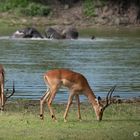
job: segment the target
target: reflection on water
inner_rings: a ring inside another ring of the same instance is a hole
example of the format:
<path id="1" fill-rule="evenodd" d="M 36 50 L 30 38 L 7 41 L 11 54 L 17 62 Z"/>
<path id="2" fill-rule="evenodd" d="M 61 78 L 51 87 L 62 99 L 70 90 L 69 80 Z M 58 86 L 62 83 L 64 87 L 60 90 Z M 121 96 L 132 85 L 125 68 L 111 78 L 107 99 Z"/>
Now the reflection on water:
<path id="1" fill-rule="evenodd" d="M 87 38 L 81 38 L 77 40 L 54 40 L 16 39 L 11 39 L 8 37 L 0 37 L 0 63 L 4 64 L 6 72 L 6 88 L 11 88 L 13 79 L 15 82 L 16 88 L 16 92 L 14 98 L 24 98 L 39 99 L 44 93 L 46 89 L 43 79 L 43 73 L 50 69 L 59 68 L 68 68 L 79 72 L 83 74 L 88 79 L 89 83 L 96 94 L 102 97 L 106 97 L 105 96 L 110 87 L 116 84 L 117 86 L 115 93 L 115 95 L 119 95 L 123 98 L 136 97 L 140 96 L 140 38 L 136 37 L 109 37 L 103 38 L 99 37 L 94 40 L 91 40 Z M 68 96 L 66 89 L 61 89 L 57 95 L 55 101 L 66 101 Z M 83 96 L 82 99 L 86 99 Z"/>

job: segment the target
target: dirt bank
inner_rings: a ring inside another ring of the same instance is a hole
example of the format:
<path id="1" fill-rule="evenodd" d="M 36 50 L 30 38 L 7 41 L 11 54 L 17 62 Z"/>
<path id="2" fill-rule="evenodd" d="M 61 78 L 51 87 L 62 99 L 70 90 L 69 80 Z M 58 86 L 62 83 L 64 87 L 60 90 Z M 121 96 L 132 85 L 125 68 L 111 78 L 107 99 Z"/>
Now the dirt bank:
<path id="1" fill-rule="evenodd" d="M 71 4 L 73 5 L 64 4 L 63 2 L 63 4 L 56 0 L 54 0 L 49 3 L 50 8 L 51 7 L 52 11 L 50 15 L 45 17 L 34 17 L 16 16 L 18 15 L 11 13 L 13 12 L 0 13 L 0 17 L 1 17 L 0 21 L 0 25 L 4 25 L 5 24 L 13 26 L 19 25 L 24 26 L 41 26 L 62 25 L 66 25 L 64 26 L 72 25 L 83 28 L 89 27 L 100 26 L 140 26 L 140 8 L 134 0 L 133 2 L 127 1 L 122 1 L 118 0 L 115 2 L 111 0 L 109 0 L 104 3 L 99 0 L 92 1 L 93 6 L 93 10 L 91 16 L 85 15 L 85 11 L 84 2 L 80 0 L 78 2 Z"/>
<path id="2" fill-rule="evenodd" d="M 57 3 L 57 6 L 53 3 L 51 6 L 53 10 L 53 15 L 51 16 L 55 19 L 56 19 L 61 23 L 70 25 L 73 24 L 77 26 L 93 26 L 97 25 L 118 26 L 125 26 L 132 25 L 139 26 L 140 24 L 140 2 L 139 2 L 135 0 L 133 2 L 129 0 L 115 0 L 117 1 L 109 0 L 104 0 L 106 1 L 98 0 L 88 0 L 90 1 L 86 3 L 84 2 L 79 0 L 79 2 L 71 4 L 72 6 L 67 5 L 69 4 L 61 4 Z"/>

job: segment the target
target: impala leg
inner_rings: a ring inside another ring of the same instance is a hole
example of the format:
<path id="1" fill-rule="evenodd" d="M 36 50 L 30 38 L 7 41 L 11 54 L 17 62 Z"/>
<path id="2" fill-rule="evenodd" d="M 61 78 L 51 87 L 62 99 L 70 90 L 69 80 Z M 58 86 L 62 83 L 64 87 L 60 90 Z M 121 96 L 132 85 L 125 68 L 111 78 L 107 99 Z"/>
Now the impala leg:
<path id="1" fill-rule="evenodd" d="M 1 111 L 4 111 L 4 86 L 5 85 L 1 84 Z"/>
<path id="2" fill-rule="evenodd" d="M 56 94 L 57 88 L 54 88 L 54 90 L 52 90 L 51 95 L 48 101 L 47 100 L 48 108 L 49 108 L 52 119 L 55 121 L 57 120 L 55 116 L 54 112 L 51 105 L 52 105 L 52 102 Z"/>
<path id="3" fill-rule="evenodd" d="M 49 89 L 48 91 L 46 91 L 45 95 L 41 98 L 40 103 L 40 118 L 43 119 L 44 119 L 44 104 L 46 101 L 46 99 L 47 101 L 50 96 L 50 92 L 51 93 Z"/>
<path id="4" fill-rule="evenodd" d="M 80 106 L 80 102 L 79 95 L 74 96 L 76 97 L 76 101 L 78 106 L 78 119 L 81 120 L 81 119 Z"/>
<path id="5" fill-rule="evenodd" d="M 64 122 L 67 122 L 66 118 L 67 118 L 68 113 L 71 103 L 72 105 L 73 96 L 75 95 L 71 94 L 70 93 L 69 97 L 66 109 L 64 115 Z"/>
<path id="6" fill-rule="evenodd" d="M 1 97 L 1 92 L 0 94 L 0 111 L 1 109 L 2 104 Z"/>

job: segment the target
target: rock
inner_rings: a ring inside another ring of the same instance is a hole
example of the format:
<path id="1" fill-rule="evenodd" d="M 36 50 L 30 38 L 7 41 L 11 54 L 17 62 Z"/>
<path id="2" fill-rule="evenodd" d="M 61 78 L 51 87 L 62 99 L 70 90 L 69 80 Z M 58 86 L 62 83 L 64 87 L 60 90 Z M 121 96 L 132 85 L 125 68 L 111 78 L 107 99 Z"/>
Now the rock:
<path id="1" fill-rule="evenodd" d="M 101 7 L 102 6 L 102 2 L 99 0 L 97 0 L 95 3 L 95 7 Z"/>
<path id="2" fill-rule="evenodd" d="M 135 24 L 137 21 L 138 15 L 140 11 L 138 7 L 139 6 L 131 5 L 129 9 L 128 8 L 128 13 L 129 21 L 131 24 Z"/>
<path id="3" fill-rule="evenodd" d="M 103 13 L 104 13 L 108 12 L 109 8 L 107 5 L 103 7 Z"/>
<path id="4" fill-rule="evenodd" d="M 125 25 L 125 26 L 129 24 L 129 18 L 127 17 L 121 17 L 120 20 L 120 25 Z"/>
<path id="5" fill-rule="evenodd" d="M 70 8 L 70 5 L 66 4 L 65 3 L 64 8 L 66 10 Z"/>
<path id="6" fill-rule="evenodd" d="M 114 24 L 118 26 L 119 24 L 120 26 L 120 19 L 121 18 L 117 17 L 113 20 L 115 21 L 112 21 Z"/>
<path id="7" fill-rule="evenodd" d="M 112 97 L 116 98 L 120 98 L 120 96 L 119 95 L 115 95 Z"/>
<path id="8" fill-rule="evenodd" d="M 102 14 L 102 12 L 101 8 L 95 8 L 94 13 L 95 18 L 96 17 Z"/>
<path id="9" fill-rule="evenodd" d="M 96 23 L 103 25 L 107 24 L 109 21 L 110 20 L 106 17 L 101 17 L 103 18 L 97 18 Z"/>

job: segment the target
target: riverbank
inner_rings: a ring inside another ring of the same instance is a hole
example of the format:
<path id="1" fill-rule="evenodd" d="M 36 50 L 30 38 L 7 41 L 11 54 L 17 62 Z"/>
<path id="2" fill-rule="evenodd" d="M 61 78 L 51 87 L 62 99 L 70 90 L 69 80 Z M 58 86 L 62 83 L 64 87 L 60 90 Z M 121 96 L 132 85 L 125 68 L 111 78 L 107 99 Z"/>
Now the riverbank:
<path id="1" fill-rule="evenodd" d="M 108 1 L 104 2 L 100 0 L 94 1 L 90 0 L 86 2 L 79 1 L 75 3 L 72 3 L 70 7 L 67 3 L 63 4 L 56 0 L 51 1 L 53 2 L 48 2 L 47 4 L 51 9 L 51 11 L 49 15 L 45 16 L 26 16 L 22 14 L 17 13 L 13 10 L 5 12 L 1 12 L 0 15 L 0 25 L 3 26 L 18 26 L 25 27 L 29 26 L 40 27 L 48 27 L 57 25 L 58 26 L 74 26 L 78 28 L 82 28 L 107 27 L 126 27 L 131 28 L 136 27 L 140 27 L 139 10 L 134 0 L 134 3 L 128 2 L 128 3 L 117 1 L 116 3 L 112 1 Z M 125 8 L 122 7 L 125 6 Z"/>
<path id="2" fill-rule="evenodd" d="M 21 100 L 17 100 L 13 102 L 9 101 L 7 103 L 5 112 L 1 113 L 0 118 L 0 125 L 1 123 L 0 132 L 0 139 L 13 140 L 17 139 L 28 140 L 47 140 L 45 139 L 54 140 L 60 140 L 64 139 L 71 140 L 89 140 L 96 139 L 100 140 L 104 139 L 113 140 L 123 140 L 127 139 L 131 140 L 133 139 L 138 140 L 140 136 L 139 114 L 140 112 L 139 103 L 135 103 L 127 104 L 129 103 L 118 104 L 114 104 L 109 107 L 104 113 L 103 120 L 99 123 L 96 119 L 95 114 L 92 108 L 89 104 L 82 104 L 81 109 L 82 121 L 78 120 L 76 115 L 77 111 L 77 107 L 75 104 L 71 106 L 68 117 L 68 122 L 66 123 L 63 122 L 63 115 L 66 105 L 67 104 L 53 104 L 53 106 L 58 122 L 53 122 L 49 114 L 47 107 L 45 109 L 45 117 L 44 121 L 40 120 L 39 115 L 39 102 Z"/>
<path id="3" fill-rule="evenodd" d="M 28 109 L 28 107 L 35 107 L 39 106 L 39 100 L 35 100 L 25 99 L 20 98 L 18 99 L 13 99 L 7 102 L 7 108 L 9 111 L 14 109 L 15 107 L 12 106 L 16 106 L 20 108 L 21 106 L 21 108 L 24 107 L 26 109 Z M 140 97 L 136 97 L 132 98 L 123 99 L 118 96 L 114 96 L 112 99 L 112 104 L 116 105 L 117 103 L 117 105 L 120 104 L 140 104 Z M 59 106 L 63 105 L 66 106 L 66 102 L 57 102 L 59 101 L 53 103 L 59 105 L 57 106 L 61 105 Z M 80 104 L 87 105 L 88 105 L 88 100 L 86 103 L 85 101 Z M 105 104 L 106 99 L 104 98 L 103 97 L 102 102 Z M 74 103 L 75 105 L 75 102 Z"/>
<path id="4" fill-rule="evenodd" d="M 73 26 L 79 29 L 94 28 L 140 28 L 140 25 L 135 25 L 135 26 L 130 24 L 130 25 L 125 26 L 121 25 L 120 26 L 112 25 L 107 25 L 95 24 L 91 22 L 93 21 L 89 19 L 83 20 L 85 19 L 77 20 L 70 20 L 66 18 L 62 19 L 64 18 L 45 17 L 38 16 L 34 17 L 28 17 L 23 16 L 21 17 L 13 15 L 11 15 L 8 13 L 1 13 L 0 16 L 1 17 L 0 22 L 0 26 L 3 27 L 37 27 L 42 28 L 42 27 L 59 26 Z"/>
<path id="5" fill-rule="evenodd" d="M 77 28 L 79 33 L 79 37 L 84 36 L 90 36 L 90 37 L 94 35 L 97 37 L 100 36 L 104 36 L 106 37 L 114 35 L 117 36 L 138 36 L 140 33 L 140 26 L 135 26 L 131 25 L 125 26 L 115 26 L 101 25 L 97 25 L 90 23 L 92 22 L 82 21 L 84 20 L 79 21 L 67 22 L 67 20 L 62 20 L 61 18 L 43 17 L 26 17 L 24 16 L 18 17 L 14 15 L 11 15 L 7 13 L 1 13 L 0 16 L 2 17 L 0 20 L 0 36 L 11 36 L 16 30 L 25 28 L 26 27 L 34 27 L 41 32 L 43 36 L 46 28 L 53 27 L 59 29 L 63 29 L 68 27 L 69 26 L 73 26 Z"/>

